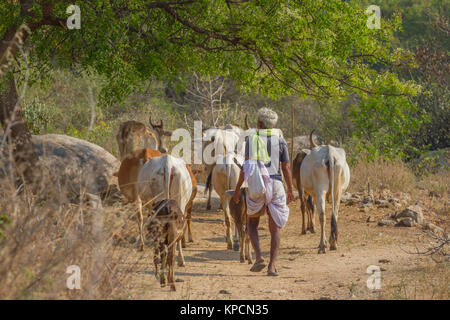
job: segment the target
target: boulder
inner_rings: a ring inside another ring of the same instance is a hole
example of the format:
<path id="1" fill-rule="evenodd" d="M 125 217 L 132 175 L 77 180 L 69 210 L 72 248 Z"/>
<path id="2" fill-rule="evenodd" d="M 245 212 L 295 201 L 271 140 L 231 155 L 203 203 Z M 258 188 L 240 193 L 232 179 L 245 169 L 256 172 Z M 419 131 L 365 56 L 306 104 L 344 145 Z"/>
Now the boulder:
<path id="1" fill-rule="evenodd" d="M 378 226 L 394 226 L 396 223 L 396 221 L 392 219 L 387 218 L 383 218 L 378 222 Z"/>
<path id="2" fill-rule="evenodd" d="M 407 218 L 403 218 L 399 220 L 397 224 L 394 226 L 401 227 L 413 227 L 416 223 L 412 218 L 408 217 Z"/>
<path id="3" fill-rule="evenodd" d="M 406 218 L 410 218 L 415 222 L 419 224 L 423 224 L 423 216 L 422 209 L 420 206 L 416 205 L 412 205 L 395 215 L 396 220 L 397 219 Z"/>
<path id="4" fill-rule="evenodd" d="M 112 175 L 119 170 L 120 161 L 107 151 L 99 146 L 87 141 L 65 135 L 55 134 L 47 134 L 45 135 L 33 135 L 32 140 L 36 147 L 37 152 L 40 159 L 39 163 L 47 174 L 49 181 L 45 183 L 56 190 L 66 190 L 73 194 L 79 195 L 80 191 L 103 196 L 108 193 L 111 185 L 117 184 L 117 178 Z M 0 153 L 0 179 L 8 176 L 10 167 L 9 158 L 7 154 L 7 148 Z"/>
<path id="5" fill-rule="evenodd" d="M 443 234 L 444 232 L 444 230 L 440 227 L 439 227 L 432 223 L 428 222 L 424 222 L 422 225 L 422 227 L 424 230 L 428 230 L 436 234 Z"/>
<path id="6" fill-rule="evenodd" d="M 352 200 L 353 195 L 349 192 L 346 192 L 342 194 L 341 198 L 341 202 L 344 203 L 348 202 L 351 198 Z"/>

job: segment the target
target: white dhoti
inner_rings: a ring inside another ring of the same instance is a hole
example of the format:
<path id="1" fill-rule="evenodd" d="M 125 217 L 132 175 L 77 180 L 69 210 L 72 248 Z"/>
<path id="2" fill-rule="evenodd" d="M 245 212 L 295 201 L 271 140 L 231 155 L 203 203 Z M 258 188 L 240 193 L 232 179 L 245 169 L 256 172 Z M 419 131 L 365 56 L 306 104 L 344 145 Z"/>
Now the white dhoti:
<path id="1" fill-rule="evenodd" d="M 262 210 L 264 205 L 267 207 L 272 218 L 278 227 L 283 228 L 287 223 L 289 215 L 289 209 L 287 205 L 285 189 L 282 182 L 276 179 L 271 179 L 264 165 L 260 166 L 261 172 L 266 190 L 264 196 L 253 199 L 247 194 L 247 213 L 250 217 L 253 215 L 260 216 L 256 214 Z M 250 164 L 246 169 L 246 163 L 244 163 L 244 170 L 246 178 L 254 168 Z"/>

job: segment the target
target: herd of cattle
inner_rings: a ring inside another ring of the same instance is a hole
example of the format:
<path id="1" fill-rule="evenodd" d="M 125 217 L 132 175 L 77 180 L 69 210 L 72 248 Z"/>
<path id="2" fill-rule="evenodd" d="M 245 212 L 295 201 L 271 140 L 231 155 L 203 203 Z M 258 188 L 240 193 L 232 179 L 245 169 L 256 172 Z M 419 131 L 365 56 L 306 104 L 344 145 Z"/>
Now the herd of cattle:
<path id="1" fill-rule="evenodd" d="M 185 233 L 189 242 L 193 242 L 191 213 L 194 199 L 197 193 L 197 180 L 191 167 L 183 159 L 167 154 L 168 150 L 164 142 L 164 137 L 169 137 L 172 132 L 164 130 L 163 121 L 158 125 L 153 124 L 150 117 L 148 126 L 140 122 L 132 121 L 123 122 L 116 137 L 119 147 L 121 163 L 117 176 L 120 189 L 126 199 L 137 204 L 139 215 L 139 249 L 143 251 L 145 239 L 150 237 L 155 245 L 155 275 L 160 277 L 161 287 L 166 285 L 165 268 L 169 268 L 167 282 L 175 290 L 174 268 L 175 260 L 175 246 L 178 250 L 178 266 L 185 266 L 182 248 L 186 245 Z M 310 139 L 310 149 L 302 149 L 296 156 L 293 162 L 293 175 L 299 195 L 303 220 L 302 225 L 302 234 L 308 231 L 315 232 L 314 221 L 315 207 L 319 215 L 321 230 L 319 253 L 325 253 L 327 242 L 325 235 L 325 201 L 331 200 L 332 215 L 331 220 L 330 250 L 336 250 L 338 235 L 337 222 L 341 195 L 349 185 L 350 175 L 345 152 L 342 148 L 332 146 L 328 143 L 319 146 L 315 144 L 311 132 Z M 227 125 L 220 128 L 211 128 L 203 131 L 202 141 L 203 145 L 214 144 L 214 150 L 223 150 L 222 154 L 215 154 L 217 162 L 204 168 L 208 174 L 205 191 L 209 191 L 207 209 L 210 209 L 211 192 L 213 188 L 218 194 L 225 217 L 227 249 L 240 250 L 240 261 L 252 263 L 249 238 L 246 231 L 247 218 L 246 213 L 245 190 L 241 194 L 241 201 L 237 204 L 232 201 L 232 195 L 237 183 L 243 160 L 243 149 L 237 150 L 239 138 L 246 131 L 235 125 Z M 148 208 L 150 218 L 148 223 L 144 223 L 143 208 Z M 232 237 L 232 220 L 235 226 L 234 243 Z M 248 129 L 247 118 L 244 126 Z M 308 220 L 306 228 L 305 212 Z"/>

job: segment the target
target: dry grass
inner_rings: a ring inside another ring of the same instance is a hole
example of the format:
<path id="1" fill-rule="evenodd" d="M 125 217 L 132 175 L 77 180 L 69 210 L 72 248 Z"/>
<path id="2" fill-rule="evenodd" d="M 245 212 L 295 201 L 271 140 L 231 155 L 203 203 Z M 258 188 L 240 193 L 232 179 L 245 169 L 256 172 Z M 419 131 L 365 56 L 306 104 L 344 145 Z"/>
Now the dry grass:
<path id="1" fill-rule="evenodd" d="M 14 184 L 4 181 L 0 190 L 0 215 L 5 214 L 12 220 L 3 231 L 3 236 L 0 242 L 0 299 L 114 299 L 152 297 L 158 292 L 149 292 L 148 288 L 159 287 L 140 282 L 143 273 L 152 264 L 151 253 L 148 248 L 144 254 L 137 253 L 131 239 L 137 236 L 137 224 L 135 220 L 135 206 L 125 205 L 117 199 L 103 200 L 103 208 L 96 208 L 86 203 L 86 195 L 75 197 L 67 195 L 64 188 L 55 188 L 49 174 L 41 182 L 42 190 L 33 196 L 22 190 L 18 190 Z M 424 208 L 430 208 L 441 216 L 448 214 L 448 173 L 430 175 L 421 179 L 416 178 L 410 169 L 401 162 L 384 162 L 380 160 L 374 163 L 358 163 L 351 169 L 352 177 L 350 192 L 366 190 L 368 179 L 374 190 L 388 188 L 394 192 L 409 192 L 414 200 L 418 194 L 423 199 L 427 196 Z M 381 298 L 392 299 L 449 299 L 449 267 L 448 262 L 437 264 L 431 262 L 402 273 L 383 289 Z M 71 265 L 78 265 L 81 270 L 81 290 L 69 290 L 66 286 L 66 280 L 70 275 L 66 273 L 66 268 Z M 180 288 L 184 298 L 189 298 L 191 294 L 190 287 Z M 427 197 L 430 190 L 439 193 L 439 198 Z M 354 246 L 359 248 L 361 239 L 356 239 Z M 115 234 L 120 234 L 122 241 L 116 241 Z M 383 238 L 383 247 L 388 245 L 387 238 Z M 215 286 L 214 280 L 208 281 L 208 285 Z M 211 238 L 210 229 L 204 238 Z M 310 239 L 313 247 L 317 241 Z M 349 220 L 354 222 L 356 216 L 354 215 Z M 146 279 L 155 279 L 146 274 Z M 296 233 L 294 241 L 299 241 Z M 365 238 L 365 242 L 374 243 Z"/>
<path id="2" fill-rule="evenodd" d="M 427 261 L 422 265 L 401 274 L 400 279 L 392 283 L 388 284 L 378 298 L 385 299 L 408 300 L 428 300 L 432 299 L 437 300 L 448 300 L 450 297 L 450 266 L 448 262 L 436 264 L 431 261 Z"/>
<path id="3" fill-rule="evenodd" d="M 408 192 L 412 191 L 416 184 L 417 180 L 414 174 L 401 160 L 385 161 L 381 159 L 377 159 L 376 161 L 372 162 L 358 161 L 351 169 L 351 177 L 350 192 L 359 192 L 367 190 L 368 181 L 373 190 L 378 190 L 388 188 L 392 191 L 397 192 L 397 191 Z"/>
<path id="4" fill-rule="evenodd" d="M 112 241 L 113 234 L 130 222 L 129 216 L 135 212 L 123 210 L 117 207 L 95 208 L 85 202 L 85 197 L 81 195 L 79 203 L 69 203 L 63 189 L 54 190 L 48 198 L 49 190 L 45 190 L 46 197 L 41 197 L 42 191 L 32 196 L 26 191 L 17 190 L 14 185 L 3 180 L 0 198 L 0 212 L 9 217 L 10 221 L 4 228 L 0 243 L 0 299 L 98 299 L 119 298 L 126 295 L 125 285 L 131 273 L 126 271 L 133 268 L 133 262 L 136 258 L 130 260 L 122 250 L 122 256 L 117 256 L 117 250 Z M 70 274 L 66 273 L 66 268 L 71 265 L 78 265 L 81 271 L 81 290 L 68 290 L 66 283 Z M 119 272 L 117 261 L 131 261 L 124 272 Z M 50 189 L 51 181 L 44 181 L 43 185 Z M 129 250 L 127 255 L 133 254 L 135 250 Z"/>

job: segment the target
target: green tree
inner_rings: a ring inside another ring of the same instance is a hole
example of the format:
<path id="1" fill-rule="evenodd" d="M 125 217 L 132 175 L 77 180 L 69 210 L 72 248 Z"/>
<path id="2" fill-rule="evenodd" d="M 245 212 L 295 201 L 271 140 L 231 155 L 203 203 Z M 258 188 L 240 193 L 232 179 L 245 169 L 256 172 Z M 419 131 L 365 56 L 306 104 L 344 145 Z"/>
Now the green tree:
<path id="1" fill-rule="evenodd" d="M 364 97 L 369 94 L 388 96 L 414 95 L 418 88 L 413 83 L 400 81 L 395 74 L 386 69 L 371 67 L 375 64 L 388 66 L 405 60 L 405 51 L 392 49 L 393 34 L 401 24 L 398 15 L 389 20 L 383 20 L 381 29 L 369 29 L 366 24 L 367 16 L 359 4 L 339 0 L 271 1 L 212 0 L 172 1 L 118 0 L 112 1 L 14 0 L 0 3 L 0 65 L 18 52 L 17 46 L 10 45 L 21 25 L 26 24 L 31 32 L 25 32 L 21 38 L 30 50 L 30 64 L 44 73 L 54 66 L 86 69 L 104 75 L 108 82 L 101 94 L 103 101 L 113 101 L 127 96 L 135 85 L 148 78 L 169 79 L 186 72 L 212 76 L 219 75 L 232 79 L 242 89 L 257 91 L 273 97 L 294 94 L 319 98 L 342 97 L 355 90 Z M 81 29 L 66 30 L 66 8 L 71 3 L 77 4 L 81 10 Z M 8 96 L 0 107 L 6 111 L 0 119 L 4 127 L 16 110 L 17 94 Z M 31 139 L 25 125 L 15 136 L 12 142 L 24 141 L 16 151 L 30 147 Z M 36 154 L 31 153 L 19 161 L 23 166 L 35 162 Z M 8 74 L 3 80 L 14 81 Z M 16 118 L 24 119 L 19 111 Z M 4 89 L 1 93 L 5 96 L 9 91 Z"/>

